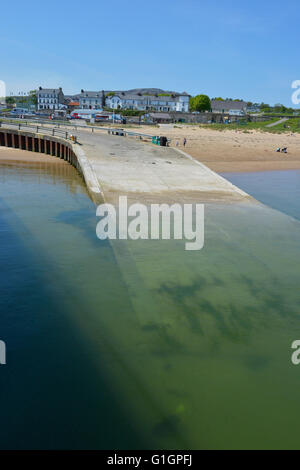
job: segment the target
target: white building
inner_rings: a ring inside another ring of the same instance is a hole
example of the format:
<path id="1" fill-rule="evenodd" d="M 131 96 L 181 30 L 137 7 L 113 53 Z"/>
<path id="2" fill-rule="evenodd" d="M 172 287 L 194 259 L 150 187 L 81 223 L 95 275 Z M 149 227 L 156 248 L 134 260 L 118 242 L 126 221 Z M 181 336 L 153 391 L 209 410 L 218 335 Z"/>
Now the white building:
<path id="1" fill-rule="evenodd" d="M 102 108 L 105 101 L 103 98 L 103 92 L 101 91 L 87 91 L 81 90 L 81 93 L 72 98 L 74 99 L 75 98 L 79 101 L 81 110 L 82 109 L 100 109 Z"/>
<path id="2" fill-rule="evenodd" d="M 74 101 L 79 102 L 79 108 L 84 109 L 99 110 L 105 106 L 112 109 L 128 109 L 144 111 L 150 111 L 167 112 L 172 111 L 185 112 L 189 112 L 189 100 L 190 96 L 185 92 L 181 93 L 173 92 L 167 92 L 161 89 L 147 88 L 124 91 L 86 91 L 82 89 L 81 93 L 68 97 Z"/>
<path id="3" fill-rule="evenodd" d="M 152 94 L 144 93 L 134 93 L 130 91 L 118 92 L 110 92 L 106 97 L 105 103 L 107 107 L 114 109 L 118 109 L 122 108 L 140 110 L 152 110 L 164 112 L 172 111 L 187 112 L 189 111 L 189 95 L 186 93 L 170 93 L 159 90 L 163 93 Z"/>
<path id="4" fill-rule="evenodd" d="M 65 100 L 64 95 L 61 88 L 55 89 L 44 89 L 40 86 L 36 93 L 37 97 L 37 110 L 59 110 L 66 109 Z"/>
<path id="5" fill-rule="evenodd" d="M 225 113 L 231 115 L 236 115 L 241 116 L 247 113 L 247 103 L 241 100 L 220 100 L 212 99 L 211 102 L 212 113 Z"/>

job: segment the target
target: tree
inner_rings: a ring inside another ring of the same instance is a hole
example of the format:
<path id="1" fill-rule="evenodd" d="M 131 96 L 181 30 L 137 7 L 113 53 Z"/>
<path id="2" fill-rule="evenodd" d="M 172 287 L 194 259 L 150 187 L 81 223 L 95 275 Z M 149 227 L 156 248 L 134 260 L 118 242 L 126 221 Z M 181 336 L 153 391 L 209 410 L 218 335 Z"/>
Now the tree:
<path id="1" fill-rule="evenodd" d="M 267 104 L 263 102 L 262 102 L 260 106 L 260 111 L 263 113 L 268 113 L 272 112 L 272 110 L 269 104 Z"/>
<path id="2" fill-rule="evenodd" d="M 198 112 L 206 111 L 210 111 L 211 109 L 211 103 L 210 98 L 206 95 L 201 94 L 194 97 L 190 98 L 190 107 L 191 111 L 200 111 Z"/>
<path id="3" fill-rule="evenodd" d="M 11 104 L 11 105 L 16 103 L 16 101 L 14 97 L 6 97 L 6 102 L 7 104 Z"/>
<path id="4" fill-rule="evenodd" d="M 280 104 L 278 104 L 274 106 L 273 111 L 276 113 L 284 113 L 288 110 L 287 109 L 284 105 Z"/>
<path id="5" fill-rule="evenodd" d="M 29 102 L 33 104 L 33 105 L 37 105 L 37 99 L 36 90 L 31 90 L 28 95 L 29 97 Z"/>

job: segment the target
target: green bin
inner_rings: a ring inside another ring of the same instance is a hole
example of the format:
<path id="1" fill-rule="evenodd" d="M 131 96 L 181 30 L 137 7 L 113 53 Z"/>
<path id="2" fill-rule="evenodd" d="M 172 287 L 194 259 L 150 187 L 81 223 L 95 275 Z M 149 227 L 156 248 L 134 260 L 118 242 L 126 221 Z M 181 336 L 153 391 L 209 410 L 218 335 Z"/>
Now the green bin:
<path id="1" fill-rule="evenodd" d="M 160 145 L 160 137 L 158 136 L 153 136 L 152 139 L 152 143 L 158 145 Z"/>

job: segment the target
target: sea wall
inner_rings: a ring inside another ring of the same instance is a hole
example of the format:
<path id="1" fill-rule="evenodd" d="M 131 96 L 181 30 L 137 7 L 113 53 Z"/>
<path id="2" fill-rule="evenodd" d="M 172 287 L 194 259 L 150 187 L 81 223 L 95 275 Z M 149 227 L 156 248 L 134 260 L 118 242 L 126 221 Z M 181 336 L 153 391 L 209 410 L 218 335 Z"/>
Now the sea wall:
<path id="1" fill-rule="evenodd" d="M 61 137 L 41 134 L 30 131 L 19 130 L 1 127 L 0 130 L 0 146 L 8 147 L 23 150 L 42 153 L 63 159 L 71 164 L 80 172 L 84 179 L 88 190 L 94 202 L 97 203 L 102 200 L 102 191 L 98 180 L 86 156 L 84 151 L 79 143 L 74 143 L 71 141 Z"/>

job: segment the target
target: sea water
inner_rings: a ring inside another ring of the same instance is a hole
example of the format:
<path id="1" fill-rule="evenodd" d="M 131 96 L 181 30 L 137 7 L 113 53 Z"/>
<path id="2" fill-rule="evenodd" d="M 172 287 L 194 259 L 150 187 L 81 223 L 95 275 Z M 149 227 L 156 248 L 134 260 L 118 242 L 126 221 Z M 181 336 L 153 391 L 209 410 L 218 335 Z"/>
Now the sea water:
<path id="1" fill-rule="evenodd" d="M 201 251 L 189 252 L 184 250 L 184 241 L 176 240 L 100 241 L 96 236 L 97 215 L 81 178 L 70 166 L 31 164 L 8 165 L 1 163 L 0 169 L 0 337 L 7 345 L 7 364 L 0 366 L 0 448 L 80 449 L 101 448 L 111 449 L 172 448 L 200 449 L 223 448 L 300 448 L 298 436 L 300 368 L 291 363 L 291 343 L 300 337 L 299 283 L 300 279 L 300 224 L 295 218 L 262 204 L 249 201 L 242 204 L 209 204 L 205 206 L 205 245 Z"/>

